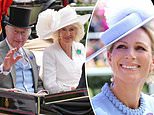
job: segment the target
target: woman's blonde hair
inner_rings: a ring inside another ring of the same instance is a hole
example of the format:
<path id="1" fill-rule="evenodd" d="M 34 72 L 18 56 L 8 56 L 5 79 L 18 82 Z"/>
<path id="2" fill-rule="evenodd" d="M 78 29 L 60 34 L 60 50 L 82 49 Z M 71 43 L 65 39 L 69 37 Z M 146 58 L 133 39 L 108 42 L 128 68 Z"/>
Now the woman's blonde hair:
<path id="1" fill-rule="evenodd" d="M 154 51 L 154 29 L 153 25 L 154 27 L 154 22 L 152 21 L 148 23 L 142 27 L 146 32 L 149 36 L 151 43 L 151 47 L 153 53 Z M 153 54 L 154 56 L 154 53 Z"/>
<path id="2" fill-rule="evenodd" d="M 153 20 L 151 21 L 150 22 L 143 26 L 144 30 L 148 33 L 151 43 L 152 55 L 154 59 L 154 20 Z M 154 70 L 152 69 L 149 74 L 149 76 L 146 81 L 148 83 L 154 83 Z"/>
<path id="3" fill-rule="evenodd" d="M 75 39 L 74 37 L 74 41 L 78 42 L 83 39 L 83 38 L 85 34 L 84 29 L 84 25 L 83 25 L 79 23 L 70 24 L 73 26 L 76 28 L 77 28 L 77 33 Z M 59 37 L 59 30 L 61 29 L 57 30 L 57 31 L 53 33 L 52 38 L 53 36 L 54 41 L 58 41 Z"/>

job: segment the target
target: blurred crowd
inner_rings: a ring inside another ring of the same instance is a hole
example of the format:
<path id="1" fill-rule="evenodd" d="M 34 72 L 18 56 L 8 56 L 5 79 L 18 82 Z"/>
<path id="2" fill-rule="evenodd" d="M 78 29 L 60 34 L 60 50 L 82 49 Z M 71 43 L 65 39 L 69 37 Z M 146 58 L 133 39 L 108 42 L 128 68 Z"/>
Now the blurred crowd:
<path id="1" fill-rule="evenodd" d="M 98 1 L 96 0 L 69 0 L 69 3 L 80 3 L 89 4 L 96 3 Z"/>
<path id="2" fill-rule="evenodd" d="M 103 45 L 99 38 L 93 37 L 94 36 L 96 35 L 93 35 L 101 32 L 103 32 L 108 29 L 104 15 L 104 5 L 102 1 L 97 1 L 99 2 L 95 8 L 94 13 L 93 11 L 93 16 L 91 20 L 89 31 L 89 33 L 92 33 L 88 35 L 87 46 L 87 57 L 89 56 L 100 49 L 102 46 L 103 48 Z M 100 67 L 107 66 L 106 62 L 106 58 L 104 57 L 107 57 L 103 54 L 101 54 L 99 55 L 89 62 L 88 61 L 87 66 L 94 67 Z M 91 36 L 92 34 L 93 36 Z"/>

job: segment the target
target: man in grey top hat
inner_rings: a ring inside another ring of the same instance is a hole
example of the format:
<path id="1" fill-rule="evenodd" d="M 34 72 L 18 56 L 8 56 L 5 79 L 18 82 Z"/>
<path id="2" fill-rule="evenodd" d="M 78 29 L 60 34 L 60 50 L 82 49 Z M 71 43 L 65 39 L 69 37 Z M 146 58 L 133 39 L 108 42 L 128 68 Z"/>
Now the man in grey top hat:
<path id="1" fill-rule="evenodd" d="M 3 88 L 14 89 L 14 91 L 23 90 L 21 91 L 36 93 L 39 91 L 43 90 L 43 85 L 41 79 L 39 78 L 39 74 L 38 67 L 36 63 L 36 60 L 33 53 L 27 49 L 23 48 L 23 46 L 27 40 L 31 32 L 31 26 L 29 26 L 31 9 L 15 7 L 10 7 L 10 13 L 9 20 L 5 22 L 6 24 L 5 28 L 6 34 L 6 39 L 1 42 L 0 43 L 0 87 Z M 30 102 L 23 100 L 17 100 L 13 99 L 6 105 L 9 107 L 17 109 L 20 109 L 36 113 L 35 102 L 30 101 Z"/>

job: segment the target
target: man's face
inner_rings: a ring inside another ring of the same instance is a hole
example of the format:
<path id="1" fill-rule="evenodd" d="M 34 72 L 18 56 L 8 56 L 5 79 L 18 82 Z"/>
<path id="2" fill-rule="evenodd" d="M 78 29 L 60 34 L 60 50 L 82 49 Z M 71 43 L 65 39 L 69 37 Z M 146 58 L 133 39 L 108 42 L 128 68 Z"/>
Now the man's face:
<path id="1" fill-rule="evenodd" d="M 7 39 L 10 45 L 14 48 L 16 47 L 19 48 L 23 46 L 27 40 L 30 34 L 31 30 L 30 28 L 20 28 L 8 25 L 5 26 L 7 27 L 5 27 Z"/>

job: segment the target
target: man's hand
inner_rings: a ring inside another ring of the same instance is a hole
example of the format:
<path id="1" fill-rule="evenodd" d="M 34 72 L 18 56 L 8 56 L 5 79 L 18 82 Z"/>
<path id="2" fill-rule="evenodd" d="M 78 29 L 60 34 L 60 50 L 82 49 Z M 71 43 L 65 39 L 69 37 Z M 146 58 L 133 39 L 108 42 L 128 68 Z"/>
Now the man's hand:
<path id="1" fill-rule="evenodd" d="M 9 51 L 4 59 L 3 66 L 3 71 L 9 71 L 13 65 L 14 64 L 20 59 L 23 57 L 20 55 L 19 55 L 15 57 L 14 56 L 15 52 L 19 51 L 17 50 L 19 49 L 15 48 L 13 49 L 12 49 Z"/>

